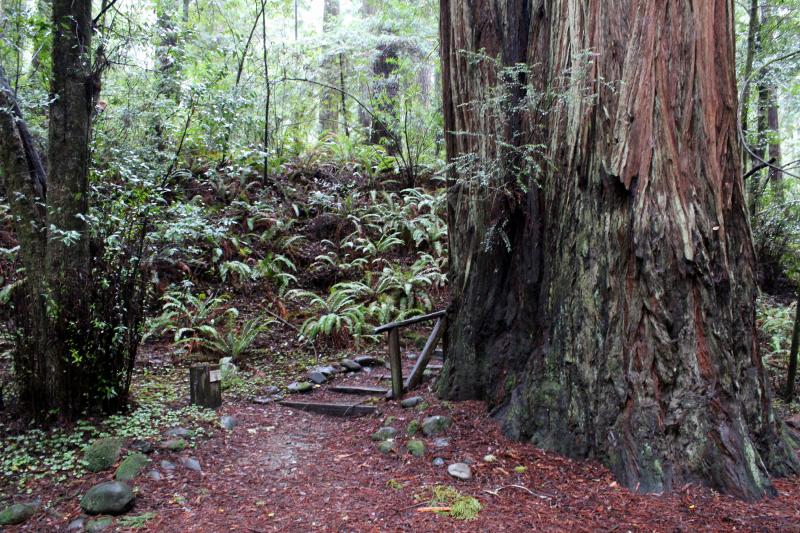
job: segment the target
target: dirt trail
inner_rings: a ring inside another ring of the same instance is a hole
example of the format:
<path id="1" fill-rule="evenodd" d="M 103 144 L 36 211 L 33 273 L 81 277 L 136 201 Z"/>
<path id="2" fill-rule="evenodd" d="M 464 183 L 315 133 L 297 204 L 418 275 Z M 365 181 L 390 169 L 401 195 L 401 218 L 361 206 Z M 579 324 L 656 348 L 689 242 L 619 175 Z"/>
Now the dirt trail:
<path id="1" fill-rule="evenodd" d="M 239 425 L 231 432 L 216 432 L 212 438 L 198 441 L 197 448 L 176 454 L 157 450 L 152 457 L 154 466 L 166 458 L 179 465 L 157 482 L 143 476 L 134 484 L 140 489 L 133 515 L 151 512 L 156 515 L 141 531 L 163 532 L 286 531 L 563 531 L 629 530 L 800 531 L 800 478 L 775 481 L 780 496 L 768 501 L 747 504 L 699 487 L 687 487 L 669 496 L 639 495 L 618 486 L 606 468 L 592 462 L 573 461 L 505 438 L 479 402 L 440 403 L 424 385 L 421 394 L 429 405 L 422 409 L 402 409 L 397 402 L 378 401 L 380 414 L 350 420 L 306 413 L 272 403 L 267 405 L 244 403 L 225 404 L 220 413 L 235 416 Z M 428 488 L 437 484 L 450 485 L 480 501 L 483 507 L 476 520 L 468 522 L 419 510 Z M 426 445 L 425 458 L 415 458 L 404 451 L 408 423 L 435 414 L 450 415 L 455 423 L 443 436 L 448 443 L 417 435 Z M 76 498 L 66 499 L 56 511 L 24 526 L 27 531 L 63 531 L 69 522 L 81 514 Z M 389 417 L 394 417 L 392 425 L 400 431 L 397 454 L 383 455 L 369 436 Z M 448 475 L 446 465 L 455 462 L 472 463 L 473 478 L 464 482 Z M 336 384 L 376 385 L 376 372 L 334 380 Z M 78 492 L 103 479 L 102 473 L 86 477 L 69 488 Z M 179 457 L 196 457 L 202 466 L 202 473 L 180 467 Z M 334 398 L 330 391 L 316 390 L 302 399 Z M 445 466 L 433 466 L 434 457 L 444 458 Z M 483 462 L 486 454 L 496 455 L 497 462 Z"/>

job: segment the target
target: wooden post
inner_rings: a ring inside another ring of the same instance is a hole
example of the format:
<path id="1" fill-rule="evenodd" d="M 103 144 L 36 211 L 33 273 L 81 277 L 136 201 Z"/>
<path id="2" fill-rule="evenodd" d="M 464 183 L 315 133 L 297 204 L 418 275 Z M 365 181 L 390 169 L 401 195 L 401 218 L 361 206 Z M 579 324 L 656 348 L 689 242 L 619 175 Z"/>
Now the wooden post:
<path id="1" fill-rule="evenodd" d="M 438 319 L 428 340 L 414 367 L 405 384 L 405 390 L 409 390 L 417 385 L 422 381 L 423 373 L 444 330 L 445 322 L 446 319 L 443 317 Z"/>
<path id="2" fill-rule="evenodd" d="M 392 376 L 392 399 L 398 399 L 402 398 L 403 390 L 402 363 L 400 349 L 399 328 L 393 328 L 388 331 L 388 339 L 389 357 Z"/>
<path id="3" fill-rule="evenodd" d="M 215 409 L 221 406 L 221 374 L 219 365 L 199 364 L 195 364 L 190 367 L 190 396 L 191 404 Z"/>

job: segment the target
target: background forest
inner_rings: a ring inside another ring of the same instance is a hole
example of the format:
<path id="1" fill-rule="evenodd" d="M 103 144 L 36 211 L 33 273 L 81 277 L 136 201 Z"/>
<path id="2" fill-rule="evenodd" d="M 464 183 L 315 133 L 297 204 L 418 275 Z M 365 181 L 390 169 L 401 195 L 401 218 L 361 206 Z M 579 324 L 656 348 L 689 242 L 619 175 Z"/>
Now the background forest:
<path id="1" fill-rule="evenodd" d="M 299 372 L 352 353 L 381 353 L 382 338 L 373 334 L 374 326 L 448 307 L 448 244 L 445 158 L 439 52 L 439 3 L 431 0 L 104 0 L 94 2 L 91 66 L 93 84 L 89 210 L 84 220 L 91 235 L 91 287 L 85 287 L 93 330 L 114 355 L 113 378 L 71 405 L 75 413 L 45 413 L 60 423 L 47 429 L 17 415 L 23 402 L 15 348 L 21 341 L 15 294 L 25 276 L 4 179 L 0 207 L 0 297 L 3 321 L 0 383 L 0 502 L 34 490 L 46 478 L 62 481 L 87 473 L 83 446 L 99 436 L 155 437 L 167 427 L 192 424 L 212 433 L 220 428 L 214 415 L 182 404 L 188 365 L 200 361 L 222 361 L 225 398 L 257 400 L 274 387 L 283 391 Z M 800 278 L 800 2 L 792 0 L 736 1 L 737 76 L 741 101 L 739 110 L 750 218 L 758 258 L 760 294 L 758 314 L 764 360 L 776 391 L 785 392 Z M 40 151 L 45 152 L 50 120 L 52 44 L 50 1 L 0 0 L 0 68 Z M 511 90 L 487 96 L 483 104 L 501 114 L 511 102 Z M 421 349 L 426 337 L 412 330 L 402 339 L 407 350 Z M 52 238 L 67 245 L 77 239 L 73 232 L 51 227 Z M 775 396 L 782 414 L 797 412 L 797 405 Z M 478 175 L 497 162 L 483 161 L 469 166 Z M 92 356 L 76 351 L 88 367 Z"/>

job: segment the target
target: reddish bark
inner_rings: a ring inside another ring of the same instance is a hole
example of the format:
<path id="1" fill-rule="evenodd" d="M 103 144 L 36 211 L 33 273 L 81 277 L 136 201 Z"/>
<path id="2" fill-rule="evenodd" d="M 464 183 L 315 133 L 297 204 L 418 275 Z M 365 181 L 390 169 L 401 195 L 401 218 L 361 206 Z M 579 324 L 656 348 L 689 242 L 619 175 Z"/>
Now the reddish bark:
<path id="1" fill-rule="evenodd" d="M 446 0 L 442 4 L 442 50 L 448 157 L 475 153 L 502 166 L 506 160 L 492 134 L 501 130 L 505 145 L 543 144 L 539 175 L 508 175 L 484 188 L 466 176 L 452 176 L 450 197 L 451 281 L 454 297 L 446 340 L 449 360 L 441 392 L 449 398 L 487 400 L 508 434 L 572 456 L 600 458 L 629 487 L 658 492 L 699 480 L 747 499 L 775 493 L 768 476 L 796 471 L 798 464 L 771 412 L 769 391 L 755 341 L 754 254 L 747 220 L 736 128 L 737 110 L 731 0 L 654 2 L 639 0 L 553 0 L 530 3 Z M 469 64 L 462 52 L 483 50 L 506 66 L 526 62 L 531 72 L 526 98 L 540 92 L 542 105 L 498 118 L 475 105 L 498 86 L 498 66 Z M 492 236 L 502 229 L 509 246 L 493 245 Z"/>

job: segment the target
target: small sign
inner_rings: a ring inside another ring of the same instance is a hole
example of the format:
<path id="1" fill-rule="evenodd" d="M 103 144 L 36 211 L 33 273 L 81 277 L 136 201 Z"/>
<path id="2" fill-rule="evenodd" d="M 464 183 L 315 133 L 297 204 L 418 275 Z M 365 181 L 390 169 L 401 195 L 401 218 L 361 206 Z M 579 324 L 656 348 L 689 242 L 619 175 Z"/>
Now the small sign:
<path id="1" fill-rule="evenodd" d="M 209 372 L 209 381 L 213 383 L 213 382 L 217 382 L 221 381 L 221 371 L 219 370 L 213 370 Z"/>

